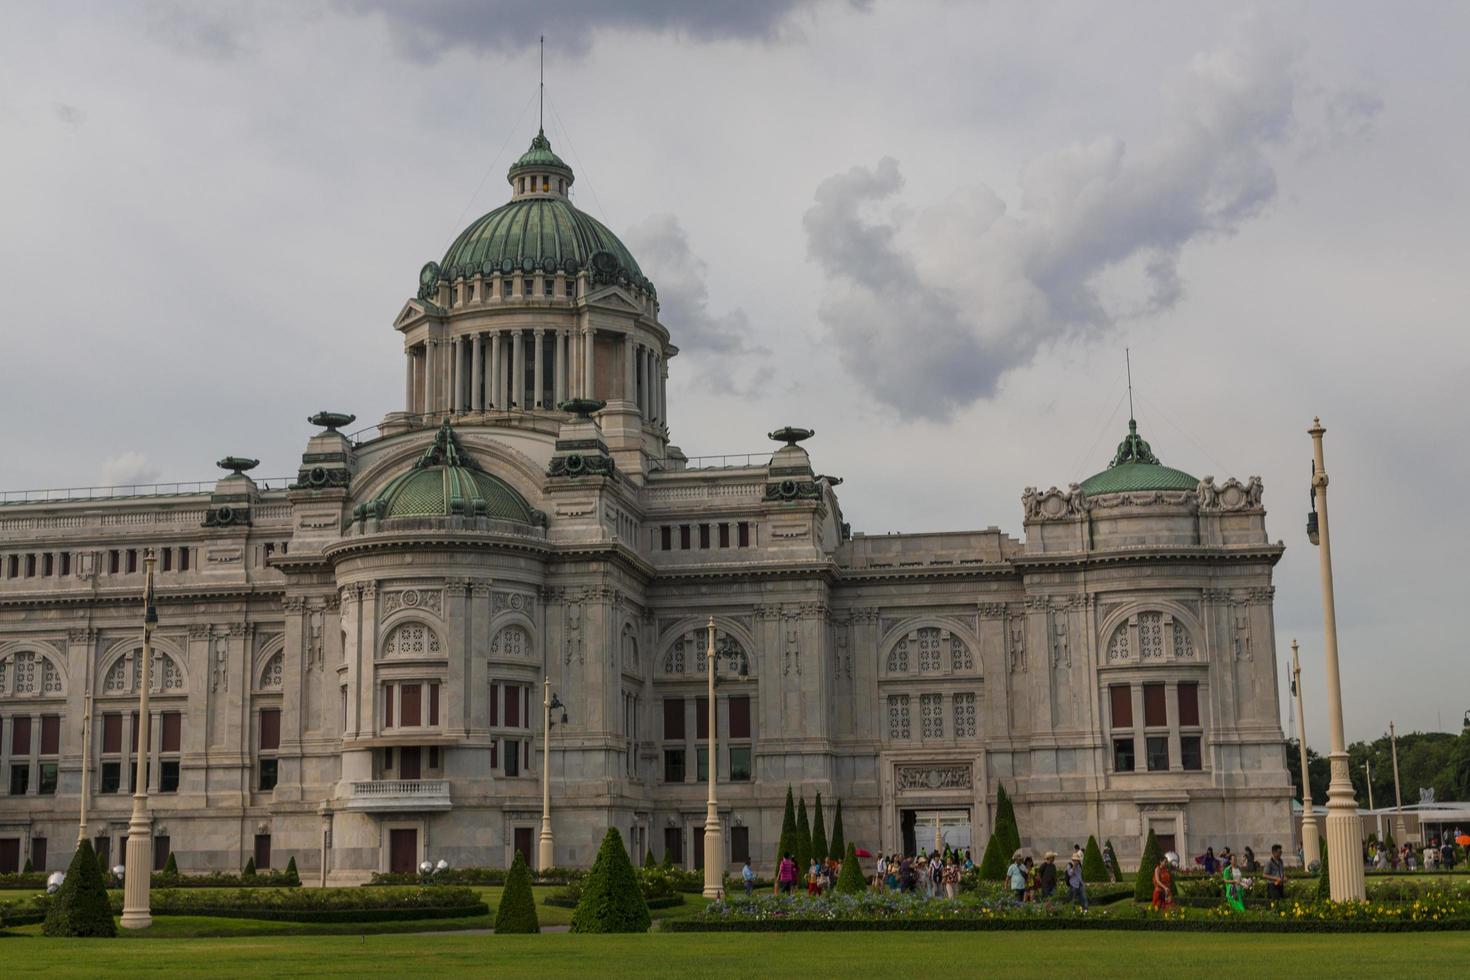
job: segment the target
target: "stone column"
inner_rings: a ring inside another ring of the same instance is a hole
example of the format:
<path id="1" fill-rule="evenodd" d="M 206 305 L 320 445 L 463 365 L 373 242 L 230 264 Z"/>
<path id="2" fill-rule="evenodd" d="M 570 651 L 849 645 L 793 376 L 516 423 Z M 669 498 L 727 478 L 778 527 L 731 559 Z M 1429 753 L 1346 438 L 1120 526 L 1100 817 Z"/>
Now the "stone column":
<path id="1" fill-rule="evenodd" d="M 411 412 L 415 410 L 414 387 L 414 357 L 412 349 L 405 351 L 406 370 L 405 383 L 405 393 L 404 397 L 405 411 Z"/>
<path id="2" fill-rule="evenodd" d="M 461 412 L 463 405 L 463 390 L 464 362 L 462 338 L 454 338 L 451 342 L 453 346 L 453 352 L 451 386 L 451 396 L 449 402 L 449 410 L 453 413 Z"/>
<path id="3" fill-rule="evenodd" d="M 425 390 L 421 413 L 428 414 L 435 412 L 438 389 L 436 382 L 436 374 L 438 363 L 438 359 L 436 355 L 437 341 L 430 339 L 425 340 Z"/>
<path id="4" fill-rule="evenodd" d="M 595 331 L 590 325 L 583 328 L 584 366 L 584 397 L 595 398 Z"/>
<path id="5" fill-rule="evenodd" d="M 504 400 L 502 390 L 503 374 L 501 358 L 501 336 L 499 331 L 492 331 L 489 336 L 490 344 L 490 372 L 491 376 L 488 393 L 488 397 L 493 408 L 504 409 Z"/>
<path id="6" fill-rule="evenodd" d="M 544 328 L 535 328 L 534 333 L 534 382 L 535 388 L 530 407 L 535 408 L 542 408 L 544 404 Z"/>
<path id="7" fill-rule="evenodd" d="M 566 400 L 565 383 L 566 360 L 565 341 L 565 334 L 563 330 L 557 329 L 554 334 L 554 377 L 553 381 L 554 397 L 554 408 Z"/>
<path id="8" fill-rule="evenodd" d="M 525 372 L 523 331 L 518 329 L 512 333 L 512 348 L 513 354 L 511 388 L 511 396 L 508 400 L 508 407 L 525 408 Z"/>
<path id="9" fill-rule="evenodd" d="M 655 380 L 657 395 L 657 404 L 656 415 L 660 422 L 667 426 L 667 404 L 666 399 L 667 361 L 660 357 L 657 363 L 657 371 Z"/>
<path id="10" fill-rule="evenodd" d="M 624 334 L 623 351 L 624 371 L 623 388 L 623 400 L 631 402 L 636 399 L 636 370 L 634 362 L 635 346 L 632 334 Z"/>
<path id="11" fill-rule="evenodd" d="M 482 334 L 475 333 L 472 340 L 471 410 L 484 411 L 483 382 L 483 357 Z"/>

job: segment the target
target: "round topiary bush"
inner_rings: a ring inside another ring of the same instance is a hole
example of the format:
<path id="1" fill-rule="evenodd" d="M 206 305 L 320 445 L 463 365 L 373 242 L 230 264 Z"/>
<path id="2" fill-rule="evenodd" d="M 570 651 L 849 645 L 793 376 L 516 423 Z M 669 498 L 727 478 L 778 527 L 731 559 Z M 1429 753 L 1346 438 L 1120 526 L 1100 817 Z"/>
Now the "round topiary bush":
<path id="1" fill-rule="evenodd" d="M 862 894 L 866 889 L 866 880 L 853 844 L 848 844 L 842 863 L 835 889 L 839 894 Z"/>
<path id="2" fill-rule="evenodd" d="M 51 901 L 43 927 L 43 934 L 47 936 L 72 937 L 115 937 L 116 929 L 97 856 L 88 840 L 82 839 L 68 868 L 64 882 Z"/>
<path id="3" fill-rule="evenodd" d="M 529 871 L 519 850 L 517 850 L 507 878 L 501 901 L 497 909 L 494 927 L 496 933 L 539 933 L 539 923 L 535 909 Z"/>
<path id="4" fill-rule="evenodd" d="M 609 828 L 590 872 L 583 883 L 581 898 L 572 918 L 571 929 L 572 933 L 644 933 L 650 928 L 651 918 L 638 881 L 617 828 Z"/>

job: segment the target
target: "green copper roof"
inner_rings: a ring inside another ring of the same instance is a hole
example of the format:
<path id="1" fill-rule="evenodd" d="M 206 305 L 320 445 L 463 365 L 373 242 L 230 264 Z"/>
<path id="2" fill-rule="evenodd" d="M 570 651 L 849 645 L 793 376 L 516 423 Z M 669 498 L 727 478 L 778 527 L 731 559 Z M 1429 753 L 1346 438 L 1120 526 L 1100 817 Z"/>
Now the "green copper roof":
<path id="1" fill-rule="evenodd" d="M 529 148 L 510 168 L 508 173 L 511 177 L 518 171 L 524 168 L 534 168 L 543 169 L 554 168 L 565 172 L 568 177 L 572 177 L 572 170 L 552 149 L 549 141 L 542 130 L 538 130 L 538 134 L 533 139 Z"/>
<path id="2" fill-rule="evenodd" d="M 1119 445 L 1114 457 L 1107 469 L 1084 480 L 1081 485 L 1083 492 L 1089 496 L 1108 493 L 1159 490 L 1195 490 L 1199 482 L 1196 478 L 1178 470 L 1162 465 L 1147 442 L 1138 434 L 1136 420 L 1129 419 L 1129 433 Z"/>
<path id="3" fill-rule="evenodd" d="M 620 275 L 639 285 L 646 283 L 636 260 L 619 239 L 602 224 L 560 197 L 533 197 L 511 201 L 476 220 L 451 245 L 440 264 L 440 276 L 451 280 L 463 275 L 561 270 L 570 274 L 588 268 L 611 275 Z"/>
<path id="4" fill-rule="evenodd" d="M 461 449 L 447 419 L 439 430 L 433 443 L 412 469 L 389 482 L 372 501 L 357 508 L 358 519 L 375 516 L 379 519 L 416 516 L 439 517 L 457 515 L 483 517 L 529 524 L 536 523 L 534 511 L 520 494 L 506 482 L 486 472 Z"/>

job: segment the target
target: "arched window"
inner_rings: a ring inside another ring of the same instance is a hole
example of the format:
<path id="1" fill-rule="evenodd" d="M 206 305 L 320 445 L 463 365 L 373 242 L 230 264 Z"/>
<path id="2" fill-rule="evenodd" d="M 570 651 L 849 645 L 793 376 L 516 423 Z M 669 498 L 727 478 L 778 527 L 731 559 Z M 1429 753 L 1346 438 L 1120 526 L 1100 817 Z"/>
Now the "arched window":
<path id="1" fill-rule="evenodd" d="M 526 657 L 531 655 L 532 647 L 529 635 L 523 627 L 516 625 L 509 625 L 498 631 L 492 641 L 491 648 L 492 655 L 502 657 Z"/>
<path id="2" fill-rule="evenodd" d="M 692 659 L 693 671 L 702 675 L 706 669 L 708 642 L 707 627 L 698 627 L 676 638 L 664 657 L 664 673 L 682 674 Z M 723 662 L 722 671 L 729 670 L 736 673 L 743 668 L 748 674 L 750 670 L 750 660 L 741 643 L 733 636 L 717 627 L 715 635 L 715 647 Z"/>
<path id="3" fill-rule="evenodd" d="M 943 673 L 947 669 L 954 672 L 974 670 L 973 653 L 963 639 L 947 630 L 936 627 L 921 627 L 900 638 L 891 649 L 886 661 L 887 673 L 902 674 L 916 670 L 921 674 Z"/>
<path id="4" fill-rule="evenodd" d="M 1114 628 L 1106 646 L 1106 662 L 1112 664 L 1159 664 L 1198 659 L 1198 647 L 1194 644 L 1188 626 L 1165 610 L 1144 610 L 1130 616 Z"/>
<path id="5" fill-rule="evenodd" d="M 142 648 L 140 647 L 114 661 L 104 680 L 103 694 L 135 693 L 138 689 L 141 678 L 141 660 Z M 183 673 L 173 658 L 162 651 L 155 649 L 150 670 L 151 693 L 165 693 L 182 692 L 184 687 Z"/>
<path id="6" fill-rule="evenodd" d="M 283 651 L 278 651 L 269 660 L 262 671 L 259 680 L 259 687 L 264 690 L 280 690 L 283 686 L 283 670 L 284 658 Z"/>
<path id="7" fill-rule="evenodd" d="M 441 649 L 437 634 L 422 623 L 411 622 L 399 625 L 390 632 L 384 645 L 384 656 L 437 656 Z"/>
<path id="8" fill-rule="evenodd" d="M 33 651 L 20 651 L 0 659 L 0 697 L 31 698 L 61 697 L 63 692 L 60 671 L 49 658 Z"/>

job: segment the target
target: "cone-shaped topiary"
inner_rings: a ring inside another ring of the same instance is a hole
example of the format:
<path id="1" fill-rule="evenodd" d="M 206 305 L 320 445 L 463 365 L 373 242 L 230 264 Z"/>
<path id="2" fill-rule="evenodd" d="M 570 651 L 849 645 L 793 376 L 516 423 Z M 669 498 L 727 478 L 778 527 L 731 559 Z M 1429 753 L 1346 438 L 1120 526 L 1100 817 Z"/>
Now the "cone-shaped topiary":
<path id="1" fill-rule="evenodd" d="M 644 933 L 650 928 L 651 918 L 638 879 L 624 847 L 620 833 L 615 827 L 609 829 L 601 845 L 594 865 L 582 883 L 582 895 L 572 918 L 571 931 L 575 933 Z"/>
<path id="2" fill-rule="evenodd" d="M 27 858 L 22 869 L 22 873 L 29 874 L 34 872 L 33 861 L 29 858 Z"/>
<path id="3" fill-rule="evenodd" d="M 993 881 L 1003 881 L 1009 862 L 1011 852 L 1004 852 L 1004 845 L 1000 840 L 997 832 L 992 832 L 979 867 L 979 874 L 982 880 Z"/>
<path id="4" fill-rule="evenodd" d="M 1114 881 L 1123 882 L 1123 875 L 1116 856 L 1117 852 L 1109 838 L 1106 842 L 1106 854 L 1112 856 L 1110 861 L 1107 862 Z"/>
<path id="5" fill-rule="evenodd" d="M 811 836 L 812 850 L 812 857 L 822 862 L 827 861 L 829 850 L 829 844 L 826 833 L 822 807 L 821 794 L 817 793 L 812 822 Z"/>
<path id="6" fill-rule="evenodd" d="M 1153 872 L 1164 854 L 1154 832 L 1150 829 L 1135 879 L 1135 902 L 1150 902 L 1153 895 Z"/>
<path id="7" fill-rule="evenodd" d="M 501 900 L 496 912 L 494 927 L 496 934 L 517 933 L 539 933 L 539 922 L 536 913 L 529 872 L 521 853 L 517 850 L 507 878 Z"/>
<path id="8" fill-rule="evenodd" d="M 658 866 L 650 848 L 646 852 L 643 867 L 649 869 L 653 869 Z"/>
<path id="9" fill-rule="evenodd" d="M 1089 836 L 1084 852 L 1082 867 L 1084 881 L 1088 883 L 1098 883 L 1107 882 L 1110 876 L 1101 851 L 1094 836 Z"/>
<path id="10" fill-rule="evenodd" d="M 1331 899 L 1327 849 L 1325 845 L 1321 850 L 1321 856 L 1315 896 L 1318 901 L 1327 901 Z"/>
<path id="11" fill-rule="evenodd" d="M 108 865 L 106 858 L 101 852 L 96 852 L 96 860 L 99 872 L 105 884 L 111 882 L 111 871 Z"/>
<path id="12" fill-rule="evenodd" d="M 251 856 L 247 861 L 242 874 L 247 877 L 251 877 L 256 875 L 257 871 L 253 856 Z"/>
<path id="13" fill-rule="evenodd" d="M 781 860 L 788 854 L 795 855 L 797 842 L 795 808 L 792 788 L 788 785 L 781 829 L 777 850 L 773 866 L 779 867 Z"/>
<path id="14" fill-rule="evenodd" d="M 671 870 L 675 867 L 676 863 L 674 850 L 666 846 L 666 848 L 662 867 L 667 870 Z M 681 855 L 678 863 L 682 863 L 682 855 Z"/>
<path id="15" fill-rule="evenodd" d="M 1006 851 L 1005 857 L 1009 862 L 1010 855 L 1022 845 L 1013 805 L 1002 784 L 998 784 L 996 808 L 996 830 Z M 1008 829 L 1001 835 L 1001 829 L 1004 825 Z"/>
<path id="16" fill-rule="evenodd" d="M 860 894 L 866 890 L 866 878 L 857 856 L 855 846 L 850 843 L 846 849 L 836 884 L 835 889 L 838 893 L 847 894 Z"/>
<path id="17" fill-rule="evenodd" d="M 846 845 L 842 817 L 842 800 L 838 799 L 832 826 L 832 830 L 829 842 L 829 857 L 840 860 L 845 859 Z"/>
<path id="18" fill-rule="evenodd" d="M 171 850 L 167 859 L 164 871 L 164 875 L 177 877 L 179 874 L 176 858 Z"/>
<path id="19" fill-rule="evenodd" d="M 805 876 L 812 856 L 812 842 L 804 795 L 800 800 L 797 813 L 795 858 L 799 875 Z"/>
<path id="20" fill-rule="evenodd" d="M 112 937 L 116 935 L 116 929 L 98 859 L 89 841 L 84 838 L 80 843 L 67 871 L 63 884 L 52 898 L 43 927 L 43 934 L 47 936 L 92 937 Z"/>
<path id="21" fill-rule="evenodd" d="M 300 885 L 300 878 L 294 854 L 289 860 L 286 872 L 287 877 L 290 882 L 295 885 Z M 169 858 L 172 860 L 172 853 Z"/>

